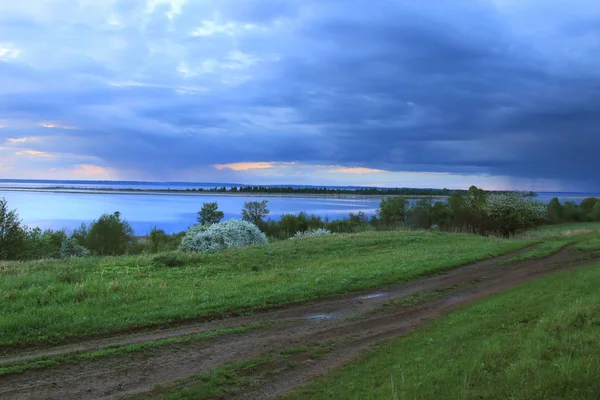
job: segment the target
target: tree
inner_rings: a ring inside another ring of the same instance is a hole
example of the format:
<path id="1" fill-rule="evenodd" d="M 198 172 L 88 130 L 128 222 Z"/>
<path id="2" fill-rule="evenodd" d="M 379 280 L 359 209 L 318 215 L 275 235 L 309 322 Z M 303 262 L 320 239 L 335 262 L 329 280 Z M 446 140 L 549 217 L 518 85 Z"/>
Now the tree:
<path id="1" fill-rule="evenodd" d="M 597 198 L 591 197 L 592 198 L 587 198 L 582 201 L 579 206 L 583 220 L 593 221 L 593 219 L 590 215 L 594 207 L 599 201 Z"/>
<path id="2" fill-rule="evenodd" d="M 260 201 L 245 202 L 242 211 L 242 220 L 252 223 L 258 226 L 260 226 L 264 219 L 270 212 L 268 208 L 268 200 L 264 200 Z"/>
<path id="3" fill-rule="evenodd" d="M 590 212 L 589 214 L 589 218 L 593 221 L 600 221 L 600 201 L 598 201 L 594 206 Z"/>
<path id="4" fill-rule="evenodd" d="M 88 247 L 94 254 L 103 256 L 108 255 L 121 255 L 126 253 L 129 245 L 133 239 L 133 230 L 127 221 L 121 219 L 119 211 L 112 214 L 104 214 L 96 221 L 90 225 L 87 240 Z"/>
<path id="5" fill-rule="evenodd" d="M 218 210 L 218 202 L 205 202 L 202 207 L 198 213 L 198 219 L 199 224 L 204 225 L 210 225 L 218 223 L 224 218 L 224 213 Z"/>
<path id="6" fill-rule="evenodd" d="M 383 224 L 388 226 L 398 224 L 403 224 L 405 220 L 407 214 L 409 203 L 407 199 L 403 197 L 388 197 L 381 200 L 380 207 L 377 211 L 378 216 L 381 218 Z"/>
<path id="7" fill-rule="evenodd" d="M 150 246 L 150 252 L 155 253 L 166 250 L 170 239 L 169 235 L 167 235 L 165 231 L 154 227 L 151 231 L 148 239 Z"/>
<path id="8" fill-rule="evenodd" d="M 550 202 L 547 207 L 548 211 L 548 222 L 552 224 L 560 223 L 564 220 L 565 210 L 556 196 Z"/>
<path id="9" fill-rule="evenodd" d="M 3 198 L 0 202 L 0 260 L 11 260 L 18 259 L 23 250 L 25 238 L 25 233 L 21 226 L 21 222 L 17 213 L 16 210 L 9 210 L 6 199 Z"/>
<path id="10" fill-rule="evenodd" d="M 427 229 L 431 228 L 432 224 L 432 211 L 433 205 L 431 200 L 427 199 L 419 199 L 416 204 L 408 210 L 407 217 L 407 221 L 410 226 L 419 229 Z"/>

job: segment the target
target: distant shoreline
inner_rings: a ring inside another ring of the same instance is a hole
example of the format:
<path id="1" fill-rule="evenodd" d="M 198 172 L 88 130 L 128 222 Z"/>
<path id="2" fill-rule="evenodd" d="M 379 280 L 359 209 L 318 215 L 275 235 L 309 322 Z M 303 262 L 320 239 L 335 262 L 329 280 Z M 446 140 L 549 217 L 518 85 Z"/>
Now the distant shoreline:
<path id="1" fill-rule="evenodd" d="M 411 199 L 420 199 L 443 200 L 449 196 L 437 195 L 403 195 L 391 194 L 387 195 L 383 194 L 358 194 L 344 193 L 332 194 L 290 193 L 279 193 L 215 192 L 184 190 L 152 189 L 148 190 L 144 189 L 103 189 L 57 188 L 48 188 L 2 187 L 0 186 L 0 191 L 11 192 L 50 193 L 77 194 L 107 194 L 130 195 L 146 195 L 195 196 L 199 197 L 206 196 L 249 197 L 291 198 L 324 198 L 357 199 L 381 199 L 387 197 L 405 197 Z"/>

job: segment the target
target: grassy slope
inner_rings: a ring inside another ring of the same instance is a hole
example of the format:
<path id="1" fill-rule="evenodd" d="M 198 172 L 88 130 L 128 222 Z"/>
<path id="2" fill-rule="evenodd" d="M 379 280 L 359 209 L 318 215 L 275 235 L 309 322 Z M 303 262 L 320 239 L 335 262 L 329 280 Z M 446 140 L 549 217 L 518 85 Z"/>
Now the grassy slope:
<path id="1" fill-rule="evenodd" d="M 481 301 L 465 309 L 454 312 L 407 337 L 385 342 L 356 361 L 331 373 L 286 398 L 295 400 L 306 399 L 561 399 L 600 399 L 600 300 L 600 264 L 549 276 Z"/>
<path id="2" fill-rule="evenodd" d="M 132 327 L 202 316 L 225 311 L 242 310 L 342 293 L 402 281 L 521 248 L 527 242 L 485 238 L 469 235 L 417 232 L 384 232 L 297 241 L 286 241 L 265 246 L 236 250 L 214 255 L 184 255 L 186 266 L 173 268 L 152 266 L 151 259 L 146 256 L 18 263 L 0 263 L 0 341 L 0 345 L 38 341 L 60 341 L 72 336 L 85 335 Z"/>

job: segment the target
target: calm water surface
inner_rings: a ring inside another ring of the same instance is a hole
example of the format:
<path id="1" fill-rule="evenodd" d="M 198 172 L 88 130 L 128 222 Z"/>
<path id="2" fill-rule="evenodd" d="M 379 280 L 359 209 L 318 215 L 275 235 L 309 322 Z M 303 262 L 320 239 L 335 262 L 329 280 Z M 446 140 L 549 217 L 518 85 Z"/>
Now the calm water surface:
<path id="1" fill-rule="evenodd" d="M 145 234 L 155 226 L 168 232 L 180 232 L 196 222 L 196 212 L 201 208 L 203 202 L 218 202 L 220 208 L 225 214 L 226 219 L 239 218 L 245 201 L 269 200 L 270 218 L 277 219 L 284 213 L 297 213 L 304 211 L 332 219 L 344 218 L 351 212 L 361 211 L 372 215 L 379 206 L 380 199 L 348 199 L 316 197 L 271 197 L 206 195 L 161 195 L 129 194 L 98 194 L 0 191 L 0 198 L 6 198 L 10 208 L 16 208 L 25 225 L 56 229 L 72 229 L 84 222 L 88 223 L 105 213 L 120 212 L 123 217 L 129 221 L 137 234 Z"/>

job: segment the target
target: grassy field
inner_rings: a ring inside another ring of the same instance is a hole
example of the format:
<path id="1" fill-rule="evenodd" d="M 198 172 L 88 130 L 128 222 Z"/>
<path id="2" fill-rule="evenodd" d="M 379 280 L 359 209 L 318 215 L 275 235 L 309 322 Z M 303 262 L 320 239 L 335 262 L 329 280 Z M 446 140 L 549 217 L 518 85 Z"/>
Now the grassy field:
<path id="1" fill-rule="evenodd" d="M 552 275 L 478 302 L 468 308 L 456 311 L 406 337 L 383 343 L 354 362 L 331 373 L 285 398 L 289 400 L 316 399 L 570 399 L 600 399 L 600 300 L 600 264 Z"/>
<path id="2" fill-rule="evenodd" d="M 61 342 L 71 337 L 88 335 L 153 324 L 166 324 L 183 319 L 200 317 L 220 312 L 252 310 L 256 308 L 337 294 L 404 281 L 512 251 L 528 245 L 529 241 L 486 238 L 470 235 L 427 232 L 384 232 L 355 235 L 342 235 L 298 241 L 284 241 L 264 246 L 235 250 L 213 255 L 179 255 L 184 265 L 178 268 L 155 264 L 150 256 L 78 259 L 64 261 L 0 262 L 0 342 L 0 346 L 42 342 Z"/>

